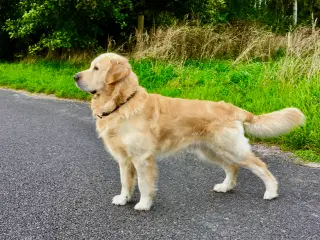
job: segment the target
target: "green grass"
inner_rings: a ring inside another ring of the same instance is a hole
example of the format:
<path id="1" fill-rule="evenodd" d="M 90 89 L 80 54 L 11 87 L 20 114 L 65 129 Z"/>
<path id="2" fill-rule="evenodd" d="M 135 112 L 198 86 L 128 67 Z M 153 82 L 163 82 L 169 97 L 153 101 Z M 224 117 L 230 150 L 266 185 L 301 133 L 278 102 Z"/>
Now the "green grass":
<path id="1" fill-rule="evenodd" d="M 320 155 L 315 152 L 311 150 L 298 150 L 296 151 L 295 152 L 295 153 L 298 157 L 304 161 L 311 162 L 316 162 L 320 163 Z"/>
<path id="2" fill-rule="evenodd" d="M 277 138 L 263 141 L 280 145 L 286 149 L 297 151 L 298 156 L 311 161 L 320 162 L 320 75 L 316 74 L 309 78 L 303 74 L 295 73 L 292 67 L 292 76 L 288 73 L 283 74 L 284 60 L 280 59 L 274 62 L 261 62 L 243 63 L 233 66 L 231 61 L 216 60 L 210 61 L 194 61 L 190 60 L 182 64 L 166 63 L 161 61 L 147 60 L 131 61 L 133 69 L 139 77 L 140 84 L 145 87 L 151 92 L 173 97 L 180 97 L 194 99 L 204 99 L 216 101 L 224 100 L 257 114 L 273 111 L 286 107 L 299 107 L 307 117 L 306 125 L 297 129 L 290 134 Z M 81 69 L 85 69 L 89 65 L 81 64 L 74 65 L 68 62 L 51 62 L 39 60 L 33 63 L 0 63 L 0 85 L 16 89 L 23 89 L 33 92 L 42 92 L 66 98 L 89 99 L 89 95 L 80 91 L 75 85 L 72 76 Z"/>
<path id="3" fill-rule="evenodd" d="M 56 62 L 38 61 L 34 63 L 0 63 L 0 86 L 4 86 L 16 89 L 23 89 L 32 92 L 39 93 L 54 94 L 58 97 L 65 98 L 88 99 L 89 95 L 76 88 L 72 77 L 82 66 L 78 64 L 77 66 L 67 62 Z"/>

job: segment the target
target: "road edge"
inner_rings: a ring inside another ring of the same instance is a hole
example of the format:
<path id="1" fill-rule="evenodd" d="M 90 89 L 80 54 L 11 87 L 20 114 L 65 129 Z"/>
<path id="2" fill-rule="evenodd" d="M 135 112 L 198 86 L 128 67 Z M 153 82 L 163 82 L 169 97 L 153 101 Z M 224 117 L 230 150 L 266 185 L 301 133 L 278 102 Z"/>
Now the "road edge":
<path id="1" fill-rule="evenodd" d="M 38 93 L 34 93 L 24 90 L 20 90 L 9 88 L 4 86 L 0 86 L 0 90 L 3 90 L 18 93 L 22 94 L 26 96 L 35 98 L 36 99 L 49 99 L 53 100 L 66 101 L 84 103 L 88 103 L 91 102 L 87 100 L 83 100 L 68 98 L 61 98 L 57 97 L 53 94 Z"/>

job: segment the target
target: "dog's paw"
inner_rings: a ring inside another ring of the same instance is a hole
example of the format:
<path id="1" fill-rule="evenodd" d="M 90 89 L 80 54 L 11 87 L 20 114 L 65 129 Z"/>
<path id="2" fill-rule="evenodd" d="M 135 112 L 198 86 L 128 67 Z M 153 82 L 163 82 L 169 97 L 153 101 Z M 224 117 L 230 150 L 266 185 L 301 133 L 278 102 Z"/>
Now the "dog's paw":
<path id="1" fill-rule="evenodd" d="M 232 186 L 229 186 L 225 184 L 221 183 L 222 184 L 217 184 L 215 185 L 213 190 L 217 192 L 222 192 L 224 193 L 232 189 Z"/>
<path id="2" fill-rule="evenodd" d="M 268 200 L 274 199 L 274 198 L 278 197 L 278 195 L 277 191 L 271 192 L 270 191 L 266 191 L 264 195 L 263 199 Z"/>
<path id="3" fill-rule="evenodd" d="M 124 205 L 126 204 L 128 200 L 126 196 L 122 195 L 118 195 L 114 197 L 112 201 L 112 204 L 119 205 Z"/>
<path id="4" fill-rule="evenodd" d="M 139 201 L 140 202 L 136 204 L 134 208 L 135 210 L 144 211 L 150 210 L 150 209 L 152 205 L 152 200 L 150 199 L 142 199 Z"/>

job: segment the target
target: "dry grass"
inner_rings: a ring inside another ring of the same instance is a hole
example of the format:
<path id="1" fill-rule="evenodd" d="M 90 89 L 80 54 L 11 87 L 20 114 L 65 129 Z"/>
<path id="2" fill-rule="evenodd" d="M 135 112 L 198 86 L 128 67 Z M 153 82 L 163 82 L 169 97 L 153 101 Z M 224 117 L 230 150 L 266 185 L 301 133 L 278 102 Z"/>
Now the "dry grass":
<path id="1" fill-rule="evenodd" d="M 320 30 L 309 28 L 300 28 L 292 32 L 285 35 L 278 35 L 262 27 L 254 25 L 243 24 L 227 25 L 216 25 L 200 26 L 189 23 L 179 24 L 177 23 L 169 27 L 160 27 L 154 30 L 149 33 L 145 32 L 142 36 L 138 35 L 130 39 L 128 44 L 136 43 L 133 52 L 134 58 L 150 58 L 167 60 L 204 59 L 210 59 L 219 57 L 226 57 L 235 59 L 235 63 L 241 61 L 254 59 L 269 60 L 279 55 L 283 55 L 294 56 L 300 58 L 312 55 L 319 51 L 320 35 Z"/>
<path id="2" fill-rule="evenodd" d="M 100 48 L 82 51 L 65 51 L 61 53 L 54 51 L 47 54 L 45 58 L 48 60 L 64 60 L 75 63 L 87 62 L 91 61 L 94 57 L 103 52 L 110 51 L 115 52 L 138 59 L 143 59 L 148 58 L 169 61 L 178 61 L 183 62 L 189 59 L 199 60 L 220 59 L 231 59 L 236 63 L 254 60 L 270 61 L 280 58 L 284 67 L 279 73 L 286 77 L 296 75 L 307 75 L 309 80 L 311 76 L 320 71 L 320 30 L 313 27 L 305 27 L 297 29 L 284 35 L 280 35 L 272 32 L 264 27 L 245 23 L 239 23 L 231 25 L 209 25 L 203 26 L 197 21 L 191 21 L 182 23 L 175 23 L 171 26 L 154 28 L 149 32 L 133 35 L 128 38 L 127 42 L 119 46 L 112 38 L 108 38 L 108 44 L 107 49 Z M 29 56 L 24 60 L 31 61 L 36 56 Z"/>
<path id="3" fill-rule="evenodd" d="M 246 25 L 242 25 L 230 26 L 226 25 L 222 26 L 218 25 L 199 26 L 186 23 L 182 25 L 176 24 L 166 28 L 161 27 L 150 33 L 144 33 L 142 37 L 138 35 L 135 39 L 137 43 L 133 53 L 136 58 L 160 58 L 164 60 L 168 60 L 177 59 L 181 60 L 190 59 L 209 59 L 219 57 L 240 58 L 256 57 L 267 58 L 276 46 L 270 45 L 270 40 L 275 38 L 275 35 L 262 29 Z"/>
<path id="4" fill-rule="evenodd" d="M 282 58 L 280 62 L 281 66 L 280 70 L 278 71 L 278 75 L 279 79 L 283 79 L 288 80 L 292 82 L 302 80 L 300 79 L 306 77 L 308 81 L 314 76 L 319 75 L 320 71 L 320 30 L 313 30 L 310 28 L 299 28 L 295 32 L 286 34 L 285 39 L 281 39 L 282 48 L 286 49 L 286 54 L 284 58 Z"/>
<path id="5" fill-rule="evenodd" d="M 206 60 L 211 59 L 221 58 L 234 59 L 234 64 L 254 60 L 271 61 L 277 59 L 279 67 L 277 68 L 279 79 L 292 82 L 307 77 L 308 81 L 311 77 L 320 73 L 320 29 L 302 27 L 283 35 L 276 34 L 261 26 L 244 24 L 240 23 L 232 25 L 213 25 L 201 26 L 192 22 L 188 22 L 181 24 L 176 23 L 169 27 L 160 27 L 142 35 L 137 34 L 129 39 L 125 46 L 134 46 L 131 55 L 136 59 L 141 59 L 148 58 L 169 61 L 184 61 L 188 59 Z"/>

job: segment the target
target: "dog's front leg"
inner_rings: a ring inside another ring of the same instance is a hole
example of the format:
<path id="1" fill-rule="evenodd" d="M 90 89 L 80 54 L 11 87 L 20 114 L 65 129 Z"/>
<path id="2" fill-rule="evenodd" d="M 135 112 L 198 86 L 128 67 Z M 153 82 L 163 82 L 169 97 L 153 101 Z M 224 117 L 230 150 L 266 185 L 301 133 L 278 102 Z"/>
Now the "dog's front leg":
<path id="1" fill-rule="evenodd" d="M 140 201 L 136 204 L 134 208 L 137 210 L 148 210 L 152 207 L 153 200 L 156 194 L 156 189 L 157 171 L 157 167 L 155 157 L 151 156 L 147 158 L 137 158 L 133 159 L 133 163 L 136 169 L 138 178 L 138 184 L 140 192 Z"/>
<path id="2" fill-rule="evenodd" d="M 133 194 L 135 183 L 136 178 L 135 180 L 136 171 L 134 166 L 132 162 L 128 159 L 123 159 L 118 161 L 119 163 L 121 182 L 122 187 L 121 190 L 121 194 L 114 197 L 112 203 L 116 205 L 124 205 L 131 200 Z"/>

